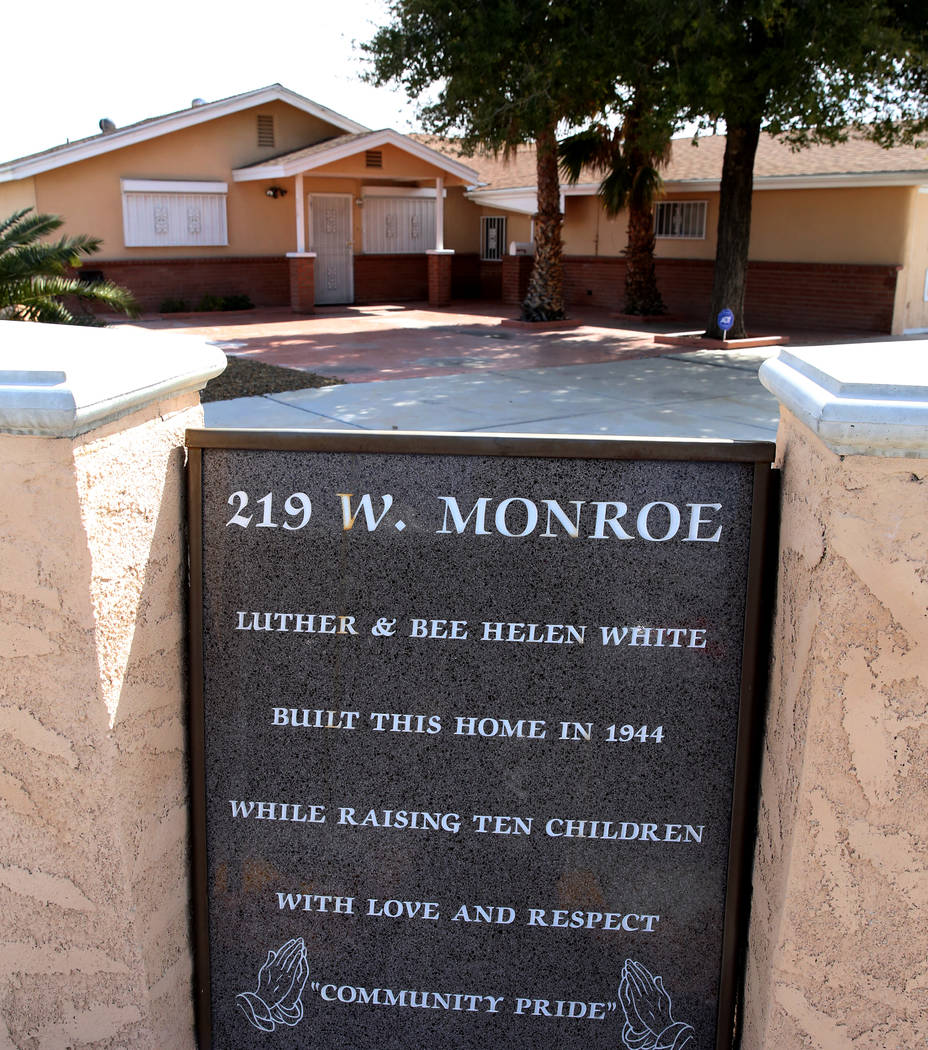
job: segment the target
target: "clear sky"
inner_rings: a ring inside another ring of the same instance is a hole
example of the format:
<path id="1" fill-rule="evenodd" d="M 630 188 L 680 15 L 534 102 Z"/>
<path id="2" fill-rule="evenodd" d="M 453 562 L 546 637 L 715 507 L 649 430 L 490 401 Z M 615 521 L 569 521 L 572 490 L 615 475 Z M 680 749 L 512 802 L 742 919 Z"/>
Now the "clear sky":
<path id="1" fill-rule="evenodd" d="M 369 39 L 377 26 L 387 21 L 387 0 L 252 0 L 247 5 L 235 0 L 156 0 L 152 2 L 97 0 L 83 4 L 69 0 L 19 2 L 7 5 L 0 23 L 4 44 L 0 70 L 0 96 L 3 100 L 0 127 L 0 162 L 99 132 L 98 121 L 107 116 L 119 126 L 189 106 L 195 96 L 210 101 L 276 82 L 372 128 L 391 127 L 403 132 L 415 129 L 414 110 L 403 93 L 369 86 L 359 81 L 363 63 L 352 42 Z"/>

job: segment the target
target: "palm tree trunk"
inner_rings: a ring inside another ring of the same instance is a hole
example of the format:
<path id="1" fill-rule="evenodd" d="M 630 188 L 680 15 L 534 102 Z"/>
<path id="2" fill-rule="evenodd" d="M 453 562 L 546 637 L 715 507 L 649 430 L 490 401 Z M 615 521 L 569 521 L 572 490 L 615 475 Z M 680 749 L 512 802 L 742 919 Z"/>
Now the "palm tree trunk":
<path id="1" fill-rule="evenodd" d="M 560 197 L 556 132 L 556 123 L 552 123 L 536 140 L 537 189 L 538 211 L 535 217 L 535 246 L 534 263 L 525 300 L 522 305 L 522 319 L 530 321 L 562 320 L 566 315 L 564 307 Z"/>
<path id="2" fill-rule="evenodd" d="M 746 334 L 744 320 L 744 305 L 750 233 L 754 162 L 760 134 L 760 117 L 728 125 L 720 190 L 720 205 L 716 256 L 708 322 L 705 334 L 711 338 L 721 338 L 723 333 L 718 326 L 718 314 L 725 308 L 734 312 L 734 325 L 727 335 L 733 338 L 743 338 Z"/>
<path id="3" fill-rule="evenodd" d="M 627 245 L 624 253 L 626 262 L 624 311 L 629 314 L 664 314 L 665 307 L 657 285 L 654 257 L 655 242 L 653 216 L 653 193 L 648 193 L 645 198 L 633 188 L 628 197 Z M 636 88 L 625 122 L 624 133 L 627 153 L 626 164 L 639 178 L 659 162 L 656 157 L 645 152 L 641 145 L 641 129 L 648 116 L 648 104 L 644 89 Z"/>
<path id="4" fill-rule="evenodd" d="M 647 315 L 664 314 L 666 309 L 657 285 L 654 255 L 655 240 L 651 208 L 629 207 L 627 234 L 624 312 L 628 314 Z"/>

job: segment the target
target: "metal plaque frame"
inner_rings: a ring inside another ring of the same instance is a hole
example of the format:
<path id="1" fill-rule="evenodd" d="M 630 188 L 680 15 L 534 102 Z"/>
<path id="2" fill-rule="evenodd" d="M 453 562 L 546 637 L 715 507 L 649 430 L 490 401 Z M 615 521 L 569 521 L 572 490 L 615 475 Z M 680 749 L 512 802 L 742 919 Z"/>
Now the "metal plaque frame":
<path id="1" fill-rule="evenodd" d="M 775 529 L 773 498 L 777 474 L 772 466 L 776 450 L 773 442 L 702 439 L 660 439 L 395 431 L 289 431 L 218 429 L 191 429 L 186 432 L 189 566 L 189 723 L 193 920 L 195 961 L 195 1011 L 199 1045 L 206 1050 L 211 1045 L 210 954 L 208 914 L 203 621 L 203 516 L 202 464 L 204 452 L 210 449 L 504 457 L 754 464 L 738 722 L 734 772 L 715 1050 L 729 1050 L 733 1045 L 736 1007 L 743 984 L 743 959 L 746 943 L 751 868 L 756 827 L 756 795 L 759 782 L 759 743 L 763 725 L 768 619 L 765 604 L 772 599 L 769 538 Z"/>

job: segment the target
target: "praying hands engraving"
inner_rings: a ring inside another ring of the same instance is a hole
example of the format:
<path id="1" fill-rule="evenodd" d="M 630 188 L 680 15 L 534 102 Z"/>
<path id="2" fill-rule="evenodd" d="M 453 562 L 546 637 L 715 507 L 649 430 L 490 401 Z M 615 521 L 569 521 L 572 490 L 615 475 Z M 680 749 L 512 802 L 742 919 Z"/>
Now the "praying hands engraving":
<path id="1" fill-rule="evenodd" d="M 306 949 L 302 938 L 294 938 L 280 946 L 276 951 L 269 951 L 265 962 L 259 971 L 257 987 L 254 992 L 242 992 L 236 996 L 236 1004 L 245 1014 L 251 1024 L 263 1032 L 274 1032 L 278 1025 L 295 1026 L 303 1019 L 302 995 L 309 973 Z"/>
<path id="2" fill-rule="evenodd" d="M 624 1046 L 630 1050 L 682 1050 L 686 1047 L 695 1050 L 695 1033 L 693 1027 L 682 1022 L 675 1021 L 672 1015 L 672 1000 L 664 988 L 662 977 L 653 975 L 643 964 L 630 959 L 625 959 L 619 991 L 619 997 L 625 1016 L 622 1038 Z"/>

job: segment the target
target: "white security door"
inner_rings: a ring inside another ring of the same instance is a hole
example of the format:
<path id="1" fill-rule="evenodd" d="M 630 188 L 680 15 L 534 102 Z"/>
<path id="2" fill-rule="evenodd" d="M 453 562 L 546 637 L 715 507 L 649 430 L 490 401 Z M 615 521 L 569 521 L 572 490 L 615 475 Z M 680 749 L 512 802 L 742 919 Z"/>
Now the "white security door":
<path id="1" fill-rule="evenodd" d="M 310 196 L 312 250 L 316 253 L 315 267 L 315 303 L 320 304 L 340 304 L 353 302 L 353 257 L 351 195 L 315 194 Z"/>

